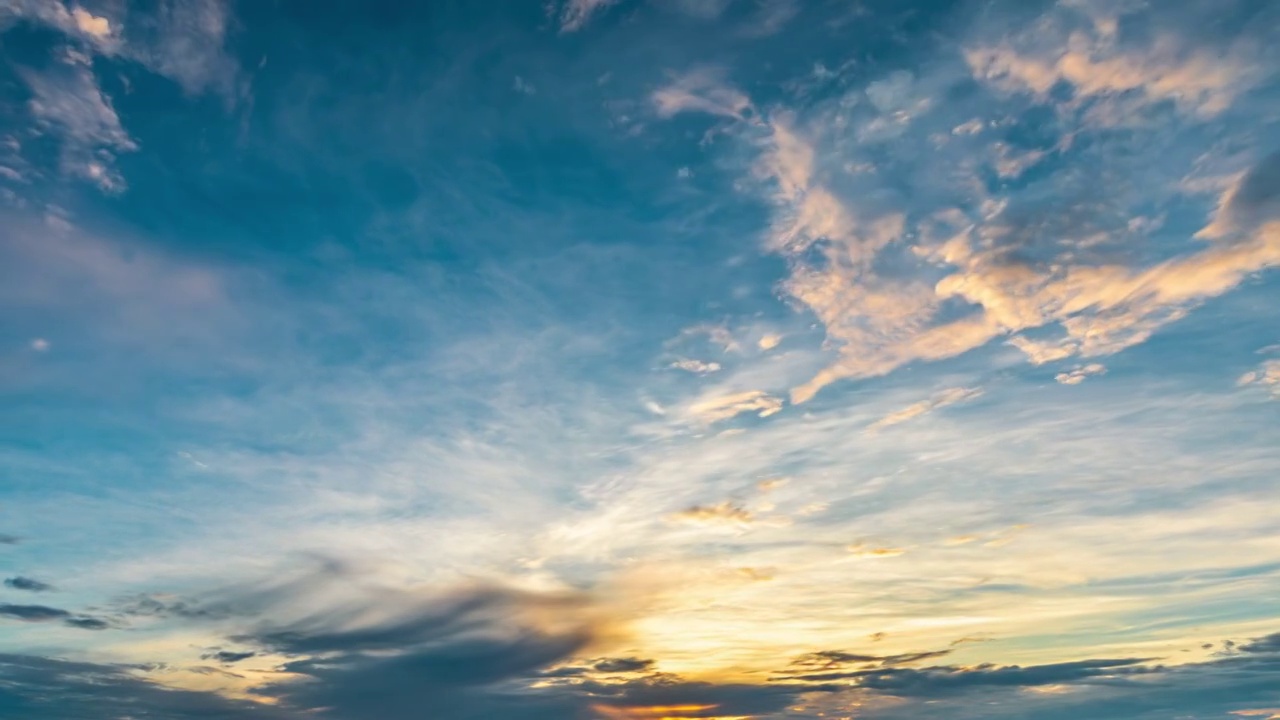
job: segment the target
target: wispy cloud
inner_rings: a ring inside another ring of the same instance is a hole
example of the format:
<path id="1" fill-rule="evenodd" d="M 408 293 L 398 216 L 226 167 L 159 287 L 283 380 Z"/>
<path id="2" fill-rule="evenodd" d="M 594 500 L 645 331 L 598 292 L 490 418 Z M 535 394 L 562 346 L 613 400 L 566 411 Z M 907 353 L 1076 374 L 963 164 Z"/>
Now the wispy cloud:
<path id="1" fill-rule="evenodd" d="M 90 58 L 69 50 L 58 65 L 46 72 L 28 71 L 24 78 L 33 95 L 28 107 L 36 121 L 61 138 L 64 170 L 92 182 L 107 191 L 117 192 L 125 188 L 124 178 L 114 169 L 114 156 L 119 153 L 136 151 L 139 147 L 124 129 L 110 99 L 100 89 L 92 71 Z"/>
<path id="2" fill-rule="evenodd" d="M 567 33 L 576 32 L 586 26 L 592 18 L 618 2 L 618 0 L 565 0 L 559 11 L 558 19 L 561 33 Z"/>
<path id="3" fill-rule="evenodd" d="M 903 423 L 938 409 L 977 398 L 983 393 L 980 389 L 958 387 L 941 391 L 930 398 L 913 404 L 887 415 L 868 426 L 868 431 L 872 432 Z"/>
<path id="4" fill-rule="evenodd" d="M 1261 364 L 1257 369 L 1244 374 L 1238 380 L 1238 384 L 1242 386 L 1256 385 L 1269 389 L 1273 395 L 1280 396 L 1280 360 L 1269 360 Z"/>
<path id="5" fill-rule="evenodd" d="M 781 411 L 783 407 L 783 401 L 761 390 L 750 390 L 724 395 L 714 395 L 702 398 L 690 404 L 687 409 L 687 414 L 690 419 L 708 425 L 730 419 L 744 413 L 752 412 L 761 417 L 767 417 Z"/>
<path id="6" fill-rule="evenodd" d="M 1066 385 L 1077 385 L 1083 382 L 1088 378 L 1092 376 L 1104 374 L 1107 371 L 1104 365 L 1097 363 L 1091 363 L 1086 365 L 1078 366 L 1066 372 L 1057 374 L 1054 378 L 1060 383 Z"/>

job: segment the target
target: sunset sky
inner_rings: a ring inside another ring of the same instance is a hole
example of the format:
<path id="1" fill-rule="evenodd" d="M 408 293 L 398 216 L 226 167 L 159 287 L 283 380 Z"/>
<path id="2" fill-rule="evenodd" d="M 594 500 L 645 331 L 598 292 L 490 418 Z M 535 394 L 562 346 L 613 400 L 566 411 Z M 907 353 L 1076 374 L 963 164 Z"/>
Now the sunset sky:
<path id="1" fill-rule="evenodd" d="M 0 717 L 18 720 L 1016 720 L 1280 719 L 1280 4 L 1269 0 L 314 0 L 0 0 Z"/>

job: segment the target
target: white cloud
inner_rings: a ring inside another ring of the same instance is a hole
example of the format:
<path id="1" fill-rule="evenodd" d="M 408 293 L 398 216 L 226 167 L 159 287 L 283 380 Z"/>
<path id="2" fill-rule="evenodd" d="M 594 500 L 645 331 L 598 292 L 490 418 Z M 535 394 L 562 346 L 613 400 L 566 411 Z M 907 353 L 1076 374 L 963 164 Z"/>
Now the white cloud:
<path id="1" fill-rule="evenodd" d="M 566 0 L 559 13 L 560 30 L 565 33 L 574 32 L 581 29 L 596 15 L 605 9 L 617 3 L 618 0 Z"/>
<path id="2" fill-rule="evenodd" d="M 654 96 L 661 115 L 698 111 L 736 119 L 739 136 L 760 150 L 755 176 L 766 184 L 775 215 L 765 246 L 788 260 L 790 273 L 780 286 L 820 321 L 840 358 L 791 391 L 791 402 L 801 403 L 835 380 L 881 376 L 910 363 L 952 358 L 1004 337 L 1036 364 L 1076 357 L 1100 358 L 1138 344 L 1208 299 L 1232 290 L 1251 274 L 1280 265 L 1275 208 L 1257 199 L 1244 204 L 1233 199 L 1250 177 L 1275 174 L 1267 168 L 1240 175 L 1220 201 L 1221 210 L 1199 235 L 1221 239 L 1210 246 L 1193 242 L 1193 228 L 1158 262 L 1115 252 L 1126 238 L 1170 232 L 1162 222 L 1145 222 L 1135 213 L 1104 218 L 1111 226 L 1089 227 L 1096 205 L 1063 203 L 1054 226 L 1029 224 L 1018 198 L 993 196 L 964 179 L 975 174 L 974 152 L 983 128 L 996 124 L 965 107 L 960 118 L 947 117 L 948 108 L 931 106 L 921 88 L 944 88 L 963 79 L 942 70 L 918 78 L 902 71 L 800 113 L 775 107 L 758 113 L 751 100 L 713 74 L 694 73 Z M 1151 101 L 1173 100 L 1201 119 L 1221 114 L 1258 75 L 1241 49 L 1219 57 L 1210 50 L 1163 37 L 1145 48 L 1119 50 L 1100 35 L 1066 36 L 1058 47 L 1052 31 L 1045 36 L 1028 33 L 1024 43 L 1052 59 L 1051 63 L 1001 47 L 970 49 L 965 55 L 977 76 L 999 87 L 1030 91 L 1043 103 L 1058 102 L 1048 92 L 1060 80 L 1076 84 L 1078 100 L 1136 93 Z M 879 127 L 888 121 L 898 130 L 857 134 L 867 143 L 904 142 L 897 134 L 916 122 L 943 130 L 900 146 L 910 158 L 910 144 L 957 143 L 955 152 L 942 153 L 897 182 L 914 188 L 911 215 L 878 198 L 891 194 L 876 179 L 894 169 L 873 161 L 874 172 L 851 177 L 843 168 L 862 164 L 858 146 L 845 142 L 850 129 Z M 980 161 L 1001 177 L 1016 178 L 1046 157 L 1050 148 L 1013 149 L 999 141 L 983 149 Z M 1092 130 L 1091 121 L 1064 111 L 1065 128 L 1053 149 L 1069 148 L 1077 137 Z M 1090 160 L 1106 166 L 1129 161 L 1099 149 Z M 1153 185 L 1160 204 L 1178 189 Z M 1111 203 L 1153 203 L 1135 195 Z M 1248 224 L 1236 219 L 1247 204 L 1252 214 Z M 1027 241 L 1039 243 L 1035 254 L 1022 252 Z M 1058 178 L 1050 171 L 1038 193 Z"/>
<path id="3" fill-rule="evenodd" d="M 1075 385 L 1080 384 L 1085 381 L 1088 377 L 1105 373 L 1106 369 L 1104 365 L 1095 363 L 1079 366 L 1067 372 L 1057 374 L 1055 377 L 1056 381 L 1065 385 Z"/>
<path id="4" fill-rule="evenodd" d="M 720 371 L 722 366 L 718 363 L 712 362 L 706 362 L 694 359 L 682 359 L 672 362 L 670 367 L 692 373 L 702 375 L 713 373 Z"/>
<path id="5" fill-rule="evenodd" d="M 80 7 L 75 7 L 71 12 L 75 24 L 79 31 L 87 35 L 101 39 L 113 35 L 113 28 L 108 18 L 96 16 Z"/>
<path id="6" fill-rule="evenodd" d="M 702 68 L 681 75 L 671 83 L 655 91 L 651 98 L 659 115 L 663 117 L 670 117 L 683 112 L 702 112 L 742 120 L 751 106 L 749 99 L 741 92 L 724 83 L 721 72 L 710 68 Z"/>
<path id="7" fill-rule="evenodd" d="M 940 408 L 974 399 L 982 395 L 982 390 L 974 388 L 955 387 L 942 391 L 925 400 L 917 402 L 885 416 L 868 426 L 867 431 L 873 432 L 909 421 Z"/>
<path id="8" fill-rule="evenodd" d="M 1255 370 L 1246 373 L 1239 378 L 1238 385 L 1243 386 L 1255 385 L 1268 388 L 1273 395 L 1280 398 L 1280 360 L 1271 360 L 1263 363 Z"/>
<path id="9" fill-rule="evenodd" d="M 1129 93 L 1140 94 L 1149 102 L 1170 101 L 1192 113 L 1205 118 L 1213 117 L 1230 107 L 1236 96 L 1257 80 L 1256 61 L 1244 57 L 1239 49 L 1224 53 L 1190 47 L 1174 36 L 1161 36 L 1141 50 L 1119 49 L 1106 37 L 1078 32 L 1071 34 L 1064 47 L 1044 46 L 1042 38 L 1028 39 L 1027 44 L 1041 43 L 1038 50 L 1021 51 L 1009 45 L 971 48 L 964 56 L 977 78 L 1012 91 L 1030 92 L 1048 102 L 1050 91 L 1060 82 L 1069 83 L 1081 98 L 1107 98 Z"/>
<path id="10" fill-rule="evenodd" d="M 89 180 L 108 192 L 123 190 L 124 180 L 112 166 L 115 153 L 135 151 L 138 146 L 123 127 L 110 99 L 100 88 L 87 59 L 75 53 L 68 53 L 61 64 L 49 71 L 24 73 L 24 78 L 33 95 L 29 103 L 30 112 L 42 127 L 56 133 L 62 144 L 62 162 L 64 170 Z"/>
<path id="11" fill-rule="evenodd" d="M 513 89 L 518 93 L 530 96 L 536 94 L 536 90 L 535 86 L 528 82 L 521 76 L 517 75 L 514 79 L 513 84 Z"/>
<path id="12" fill-rule="evenodd" d="M 134 44 L 129 50 L 129 54 L 155 72 L 177 82 L 185 92 L 193 95 L 208 92 L 220 94 L 229 102 L 236 99 L 239 65 L 226 51 L 225 44 L 228 26 L 231 22 L 230 11 L 225 0 L 171 0 L 160 6 L 158 13 L 158 32 L 150 42 Z"/>
<path id="13" fill-rule="evenodd" d="M 783 406 L 782 400 L 760 390 L 751 390 L 724 395 L 714 395 L 700 399 L 690 404 L 687 409 L 687 415 L 690 419 L 700 423 L 709 425 L 729 419 L 746 412 L 754 412 L 760 417 L 767 417 L 780 411 Z"/>

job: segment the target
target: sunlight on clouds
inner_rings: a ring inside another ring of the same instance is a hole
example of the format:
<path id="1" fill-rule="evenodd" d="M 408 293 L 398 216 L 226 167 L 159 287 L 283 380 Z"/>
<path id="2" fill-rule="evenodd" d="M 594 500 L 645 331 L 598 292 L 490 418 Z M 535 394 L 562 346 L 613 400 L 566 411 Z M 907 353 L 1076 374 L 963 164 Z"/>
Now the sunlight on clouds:
<path id="1" fill-rule="evenodd" d="M 1149 266 L 1087 261 L 1090 238 L 1080 238 L 1051 258 L 1033 262 L 1021 258 L 1002 205 L 989 203 L 985 216 L 971 218 L 948 240 L 935 244 L 919 242 L 910 248 L 923 273 L 887 275 L 875 263 L 901 256 L 902 245 L 918 235 L 899 212 L 859 211 L 832 188 L 833 175 L 817 162 L 818 146 L 832 121 L 846 122 L 838 108 L 800 116 L 778 108 L 743 123 L 743 134 L 762 136 L 757 174 L 772 185 L 775 221 L 766 246 L 786 257 L 792 268 L 784 289 L 817 316 L 842 355 L 837 362 L 792 390 L 792 403 L 802 403 L 836 379 L 877 377 L 916 361 L 935 361 L 967 353 L 1003 335 L 1037 363 L 1110 355 L 1145 341 L 1158 329 L 1185 316 L 1195 305 L 1232 289 L 1251 274 L 1280 264 L 1280 242 L 1275 224 L 1243 229 L 1234 237 Z M 1060 80 L 1074 82 L 1086 97 L 1136 90 L 1193 104 L 1197 112 L 1216 115 L 1228 107 L 1247 78 L 1234 60 L 1217 63 L 1201 51 L 1182 51 L 1163 39 L 1144 51 L 1113 51 L 1078 34 L 1066 40 L 1061 56 L 1048 63 L 1025 60 L 1008 50 L 969 50 L 967 60 L 979 78 L 998 85 L 1013 78 L 1040 94 L 1042 103 L 1055 103 L 1047 92 Z M 693 110 L 737 118 L 752 103 L 713 74 L 693 75 L 653 95 L 660 116 Z M 998 143 L 997 165 L 1001 174 L 1015 176 L 1041 157 L 1032 152 L 1016 160 Z M 873 106 L 894 109 L 908 90 L 889 91 L 873 83 L 865 91 Z M 1047 340 L 1019 337 L 1018 332 L 1052 327 L 1059 337 Z M 1224 236 L 1222 213 L 1204 232 Z M 1220 205 L 1231 208 L 1236 190 L 1230 189 Z M 956 318 L 956 300 L 972 310 Z M 932 283 L 923 279 L 939 269 L 942 275 Z"/>
<path id="2" fill-rule="evenodd" d="M 890 414 L 868 426 L 867 431 L 872 432 L 903 423 L 938 409 L 980 397 L 982 393 L 981 389 L 957 387 L 941 391 L 929 399 L 915 403 L 902 409 Z"/>
<path id="3" fill-rule="evenodd" d="M 691 419 L 708 425 L 730 419 L 742 413 L 753 412 L 763 418 L 779 412 L 783 406 L 783 401 L 759 389 L 726 395 L 709 397 L 692 403 L 687 409 L 687 413 Z"/>
<path id="4" fill-rule="evenodd" d="M 608 720 L 747 720 L 743 718 L 708 714 L 716 709 L 718 705 L 685 705 L 630 707 L 626 706 L 615 706 L 598 703 L 591 707 Z"/>
<path id="5" fill-rule="evenodd" d="M 1082 383 L 1089 377 L 1106 373 L 1106 368 L 1103 364 L 1093 363 L 1091 364 L 1079 366 L 1067 372 L 1057 374 L 1055 377 L 1056 381 L 1065 385 L 1077 385 Z"/>
<path id="6" fill-rule="evenodd" d="M 674 83 L 662 87 L 653 94 L 652 100 L 661 116 L 668 117 L 687 111 L 699 111 L 743 120 L 744 114 L 750 107 L 750 102 L 744 94 L 721 83 L 719 73 L 708 67 L 681 75 Z"/>
<path id="7" fill-rule="evenodd" d="M 848 546 L 847 551 L 855 557 L 876 559 L 897 557 L 905 554 L 907 551 L 901 548 L 879 547 L 869 547 L 861 543 Z"/>
<path id="8" fill-rule="evenodd" d="M 1261 364 L 1258 369 L 1246 373 L 1239 378 L 1237 384 L 1241 386 L 1256 385 L 1269 389 L 1273 395 L 1280 397 L 1280 360 L 1270 360 Z"/>
<path id="9" fill-rule="evenodd" d="M 707 506 L 694 506 L 675 514 L 673 518 L 679 521 L 703 524 L 726 524 L 735 526 L 744 527 L 752 523 L 754 519 L 752 515 L 748 510 L 728 502 Z"/>
<path id="10" fill-rule="evenodd" d="M 110 21 L 106 18 L 96 16 L 80 7 L 75 7 L 72 11 L 72 16 L 78 29 L 83 32 L 96 38 L 103 38 L 111 35 L 113 31 Z"/>
<path id="11" fill-rule="evenodd" d="M 1070 37 L 1067 48 L 1057 55 L 1025 55 L 1009 47 L 975 48 L 966 52 L 965 59 L 979 78 L 1011 90 L 1026 90 L 1046 98 L 1058 82 L 1069 82 L 1082 97 L 1107 96 L 1136 91 L 1142 93 L 1151 101 L 1170 100 L 1206 118 L 1217 115 L 1229 107 L 1240 90 L 1250 82 L 1254 65 L 1233 57 L 1222 57 L 1203 51 L 1185 51 L 1176 39 L 1167 37 L 1158 40 L 1144 53 L 1129 53 L 1115 50 L 1106 43 L 1078 33 Z"/>
<path id="12" fill-rule="evenodd" d="M 1203 43 L 1135 3 L 1069 0 L 999 14 L 988 4 L 882 17 L 880 10 L 791 3 L 560 1 L 500 43 L 547 42 L 572 57 L 512 53 L 519 67 L 450 60 L 447 82 L 407 86 L 428 107 L 457 107 L 486 82 L 510 104 L 477 121 L 403 134 L 398 65 L 378 70 L 349 117 L 377 120 L 349 131 L 326 123 L 343 73 L 278 85 L 301 75 L 219 2 L 169 3 L 156 19 L 56 3 L 19 6 L 56 45 L 50 65 L 18 70 L 16 86 L 53 162 L 49 183 L 71 173 L 104 190 L 164 189 L 85 202 L 37 209 L 1 241 L 0 300 L 18 318 L 0 365 L 24 411 L 0 459 L 25 477 L 0 506 L 0 544 L 56 589 L 26 613 L 103 619 L 101 632 L 0 617 L 19 652 L 64 648 L 158 684 L 341 717 L 598 717 L 602 720 L 720 720 L 852 716 L 888 720 L 937 711 L 1002 718 L 1142 685 L 1147 679 L 1263 653 L 1280 590 L 1274 426 L 1280 362 L 1263 351 L 1280 248 L 1280 162 L 1255 94 L 1272 78 L 1253 45 Z M 158 138 L 148 102 L 212 89 L 244 105 L 192 138 Z M 810 51 L 810 41 L 867 27 L 918 55 L 892 62 L 875 50 Z M 362 174 L 386 164 L 412 177 L 412 211 L 390 210 Z M 762 57 L 773 42 L 748 31 L 773 13 L 781 25 L 815 21 L 784 43 L 793 59 Z M 225 197 L 261 197 L 261 177 L 300 203 L 224 212 Z M 645 35 L 653 22 L 665 33 L 709 33 L 695 54 Z M 644 126 L 628 135 L 591 113 L 615 101 Z M 84 231 L 116 207 L 137 240 Z M 143 179 L 160 147 L 181 159 L 183 172 Z M 703 56 L 721 45 L 741 49 L 732 68 Z M 223 238 L 271 237 L 229 256 Z M 258 163 L 264 147 L 308 157 Z M 1268 695 L 1225 708 L 1272 708 Z M 1070 674 L 1102 656 L 1101 674 Z M 385 135 L 392 150 L 359 154 Z M 1272 720 L 1274 708 L 1233 712 Z M 378 51 L 393 23 L 378 19 Z"/>

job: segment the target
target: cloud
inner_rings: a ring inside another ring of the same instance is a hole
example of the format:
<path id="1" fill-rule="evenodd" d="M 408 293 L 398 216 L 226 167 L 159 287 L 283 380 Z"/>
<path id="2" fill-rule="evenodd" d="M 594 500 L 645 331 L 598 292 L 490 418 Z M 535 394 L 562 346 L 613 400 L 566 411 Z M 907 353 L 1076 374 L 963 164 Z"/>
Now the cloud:
<path id="1" fill-rule="evenodd" d="M 1254 229 L 1271 219 L 1280 219 L 1280 151 L 1269 155 L 1235 180 L 1220 200 L 1212 222 L 1198 233 L 1199 238 L 1220 239 L 1234 232 Z"/>
<path id="2" fill-rule="evenodd" d="M 744 119 L 751 108 L 751 102 L 744 94 L 724 83 L 721 71 L 711 68 L 700 68 L 682 74 L 673 81 L 654 92 L 651 99 L 660 117 L 668 117 L 687 112 L 699 112 L 737 119 Z"/>
<path id="3" fill-rule="evenodd" d="M 5 579 L 3 585 L 13 589 L 35 592 L 43 592 L 52 590 L 53 586 L 43 582 L 31 578 L 20 576 Z"/>
<path id="4" fill-rule="evenodd" d="M 1092 363 L 1086 365 L 1078 366 L 1067 372 L 1057 374 L 1055 377 L 1056 381 L 1065 385 L 1075 385 L 1083 383 L 1088 377 L 1103 374 L 1107 371 L 1104 365 L 1096 363 Z"/>
<path id="5" fill-rule="evenodd" d="M 1187 49 L 1174 37 L 1161 37 L 1149 47 L 1133 51 L 1116 51 L 1110 43 L 1077 32 L 1071 36 L 1070 48 L 1056 53 L 1024 54 L 1008 46 L 980 47 L 967 50 L 964 57 L 977 78 L 1009 90 L 1030 92 L 1047 101 L 1057 83 L 1069 83 L 1080 98 L 1109 97 L 1138 92 L 1150 102 L 1169 101 L 1199 116 L 1210 118 L 1226 110 L 1240 92 L 1256 79 L 1256 63 L 1233 54 L 1224 56 L 1207 50 Z"/>
<path id="6" fill-rule="evenodd" d="M 96 664 L 22 655 L 0 655 L 0 714 L 32 720 L 69 720 L 73 718 L 134 718 L 141 712 L 176 720 L 284 720 L 294 715 L 258 703 L 229 699 L 214 693 L 189 691 L 162 686 L 138 677 L 138 668 L 127 665 Z"/>
<path id="7" fill-rule="evenodd" d="M 90 617 L 74 617 L 66 619 L 63 623 L 68 626 L 79 629 L 95 631 L 109 629 L 113 627 L 111 623 L 100 618 Z"/>
<path id="8" fill-rule="evenodd" d="M 200 659 L 211 660 L 224 664 L 232 664 L 255 657 L 257 653 L 253 651 L 236 652 L 232 651 L 219 650 L 213 652 L 202 654 Z"/>
<path id="9" fill-rule="evenodd" d="M 1274 682 L 1277 655 L 1271 652 L 1256 654 L 1245 653 L 1210 661 L 1172 666 L 1153 665 L 1138 659 L 1096 659 L 1028 666 L 983 665 L 968 667 L 905 668 L 871 672 L 855 679 L 859 687 L 876 695 L 890 695 L 897 701 L 873 708 L 864 715 L 871 720 L 905 720 L 917 716 L 921 708 L 945 700 L 958 720 L 1002 720 L 1032 716 L 1048 720 L 1088 717 L 1103 720 L 1156 720 L 1177 715 L 1208 718 L 1234 714 L 1250 716 L 1257 708 L 1274 706 L 1280 694 Z M 1030 694 L 1025 691 L 1039 688 L 1049 691 Z"/>
<path id="10" fill-rule="evenodd" d="M 42 622 L 70 617 L 70 612 L 61 609 L 37 605 L 19 605 L 4 603 L 0 605 L 0 616 L 30 622 Z"/>
<path id="11" fill-rule="evenodd" d="M 872 432 L 903 423 L 933 411 L 940 408 L 974 399 L 982 395 L 982 390 L 974 388 L 957 387 L 941 391 L 927 400 L 918 402 L 892 413 L 869 425 L 867 429 Z"/>
<path id="12" fill-rule="evenodd" d="M 715 505 L 700 505 L 691 507 L 674 514 L 673 518 L 679 521 L 703 524 L 725 524 L 739 526 L 745 526 L 751 524 L 755 518 L 748 510 L 730 502 L 726 501 Z"/>
<path id="13" fill-rule="evenodd" d="M 1238 647 L 1241 652 L 1253 654 L 1276 654 L 1280 655 L 1280 632 L 1258 638 L 1256 638 L 1245 644 Z"/>
<path id="14" fill-rule="evenodd" d="M 849 553 L 857 557 L 866 558 L 877 559 L 897 557 L 905 554 L 907 552 L 904 548 L 884 547 L 868 547 L 861 543 L 857 543 L 845 548 Z"/>
<path id="15" fill-rule="evenodd" d="M 719 395 L 705 398 L 688 405 L 687 414 L 692 420 L 708 425 L 727 420 L 747 412 L 754 412 L 760 417 L 767 417 L 781 411 L 784 402 L 759 389 L 724 395 Z"/>
<path id="16" fill-rule="evenodd" d="M 137 150 L 138 146 L 122 126 L 110 99 L 101 90 L 93 73 L 89 59 L 77 53 L 68 52 L 60 64 L 46 71 L 27 71 L 22 75 L 32 94 L 28 107 L 39 125 L 56 133 L 62 145 L 62 166 L 64 171 L 94 183 L 105 191 L 118 192 L 125 188 L 124 178 L 114 169 L 114 155 Z"/>
<path id="17" fill-rule="evenodd" d="M 596 15 L 618 2 L 618 0 L 565 0 L 559 13 L 560 32 L 565 33 L 575 32 L 581 29 Z"/>
<path id="18" fill-rule="evenodd" d="M 96 16 L 80 7 L 75 7 L 71 12 L 77 29 L 86 34 L 96 38 L 105 38 L 111 36 L 113 31 L 110 21 L 106 18 Z"/>
<path id="19" fill-rule="evenodd" d="M 633 658 L 608 658 L 596 662 L 591 666 L 595 671 L 606 673 L 631 673 L 648 671 L 654 665 L 653 660 Z"/>
<path id="20" fill-rule="evenodd" d="M 0 545 L 16 545 L 21 542 L 21 538 L 13 535 L 4 534 L 0 534 Z"/>
<path id="21" fill-rule="evenodd" d="M 148 32 L 131 45 L 130 54 L 153 71 L 176 82 L 188 94 L 214 93 L 221 96 L 229 103 L 234 101 L 240 92 L 240 69 L 237 61 L 226 51 L 226 36 L 231 20 L 230 10 L 225 0 L 165 0 L 157 6 L 154 18 L 148 24 Z"/>
<path id="22" fill-rule="evenodd" d="M 96 15 L 80 6 L 69 7 L 58 0 L 15 0 L 6 5 L 5 11 L 17 17 L 36 21 L 56 29 L 70 36 L 84 41 L 99 51 L 110 54 L 119 51 L 119 23 L 112 21 L 109 17 Z"/>
<path id="23" fill-rule="evenodd" d="M 89 616 L 75 615 L 62 609 L 39 605 L 22 605 L 6 603 L 0 603 L 0 617 L 32 623 L 41 623 L 61 620 L 66 626 L 78 629 L 89 630 L 102 630 L 111 627 L 110 623 L 102 619 Z"/>
<path id="24" fill-rule="evenodd" d="M 1116 174 L 1113 184 L 1144 170 L 1121 152 L 1111 152 L 1103 103 L 1121 102 L 1157 106 L 1167 101 L 1184 111 L 1176 119 L 1154 114 L 1160 148 L 1205 141 L 1196 134 L 1199 121 L 1227 116 L 1262 78 L 1256 43 L 1247 37 L 1228 47 L 1171 32 L 1163 20 L 1149 42 L 1115 40 L 1106 20 L 1056 7 L 1038 20 L 1001 34 L 1015 39 L 992 45 L 973 39 L 963 54 L 973 77 L 958 75 L 945 57 L 916 73 L 896 71 L 831 98 L 797 106 L 759 106 L 716 73 L 696 70 L 653 96 L 661 116 L 698 111 L 732 119 L 735 136 L 759 154 L 754 173 L 775 215 L 764 246 L 789 262 L 783 290 L 819 320 L 840 358 L 791 391 L 791 402 L 801 404 L 833 381 L 881 376 L 913 363 L 952 359 L 1004 337 L 1035 362 L 1108 356 L 1139 344 L 1209 299 L 1231 291 L 1252 274 L 1280 264 L 1276 233 L 1271 155 L 1257 164 L 1219 202 L 1220 210 L 1211 224 L 1183 229 L 1180 239 L 1160 221 L 1137 216 L 1139 207 L 1172 204 L 1180 191 L 1148 169 L 1156 197 L 1105 197 L 1078 172 Z M 992 106 L 932 102 L 975 78 L 984 85 Z M 998 114 L 1044 140 L 1036 145 L 996 138 Z M 962 179 L 987 172 L 1029 185 L 1009 192 Z M 1134 252 L 1136 238 L 1159 234 L 1173 251 L 1159 255 Z M 1057 121 L 1032 128 L 1035 113 L 1045 105 L 1060 111 Z M 1072 98 L 1050 92 L 1061 83 L 1076 88 Z M 1230 237 L 1218 228 L 1243 217 Z M 1199 237 L 1222 236 L 1212 245 L 1194 242 Z M 955 134 L 957 127 L 976 127 L 977 133 Z M 1162 159 L 1153 144 L 1149 164 Z"/>
<path id="25" fill-rule="evenodd" d="M 860 687 L 901 696 L 926 698 L 945 696 L 987 686 L 1005 686 L 1030 687 L 1078 682 L 1101 677 L 1115 677 L 1147 672 L 1144 668 L 1137 667 L 1149 659 L 1133 658 L 1097 659 L 1032 666 L 1008 666 L 982 665 L 971 668 L 939 667 L 918 669 L 900 668 L 873 669 L 849 674 L 857 679 Z"/>
<path id="26" fill-rule="evenodd" d="M 884 655 L 863 654 L 840 651 L 820 651 L 806 654 L 793 661 L 786 671 L 779 673 L 778 678 L 794 681 L 823 682 L 861 677 L 862 672 L 872 668 L 885 668 L 912 664 L 944 657 L 954 652 L 953 648 L 944 650 Z"/>
<path id="27" fill-rule="evenodd" d="M 722 369 L 720 364 L 715 362 L 706 362 L 694 359 L 681 359 L 671 363 L 670 367 L 692 373 L 702 375 L 718 372 Z"/>
<path id="28" fill-rule="evenodd" d="M 18 0 L 5 8 L 13 17 L 47 26 L 66 36 L 52 48 L 57 60 L 51 68 L 20 72 L 32 95 L 28 105 L 37 132 L 55 136 L 61 147 L 62 172 L 94 184 L 107 193 L 124 192 L 128 183 L 115 166 L 116 156 L 138 150 L 138 144 L 122 125 L 109 96 L 104 92 L 95 74 L 95 56 L 109 62 L 131 59 L 156 74 L 175 81 L 191 96 L 213 91 L 232 104 L 240 92 L 238 64 L 225 52 L 225 32 L 230 19 L 224 0 L 161 1 L 149 16 L 135 10 L 126 35 L 120 19 L 97 15 L 77 5 L 68 7 L 58 0 Z"/>

